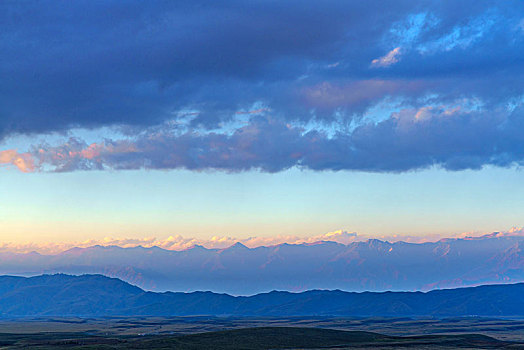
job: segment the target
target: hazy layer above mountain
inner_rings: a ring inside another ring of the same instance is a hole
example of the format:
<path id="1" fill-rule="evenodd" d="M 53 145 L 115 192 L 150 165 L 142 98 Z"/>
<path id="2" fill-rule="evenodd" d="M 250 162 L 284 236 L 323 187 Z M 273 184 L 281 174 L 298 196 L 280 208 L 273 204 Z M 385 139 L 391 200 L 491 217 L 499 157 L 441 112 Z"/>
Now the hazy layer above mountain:
<path id="1" fill-rule="evenodd" d="M 74 276 L 60 274 L 39 276 L 28 278 L 22 277 L 0 276 L 0 317 L 19 316 L 129 316 L 134 315 L 167 316 L 200 315 L 273 316 L 305 316 L 309 315 L 334 316 L 466 316 L 474 315 L 485 316 L 524 316 L 524 283 L 508 285 L 497 285 L 433 291 L 425 293 L 417 292 L 356 293 L 352 292 L 314 290 L 300 293 L 280 292 L 272 292 L 246 297 L 239 297 L 208 292 L 178 293 L 160 293 L 148 292 L 117 279 L 98 275 Z"/>
<path id="2" fill-rule="evenodd" d="M 209 290 L 237 295 L 246 295 L 275 290 L 303 291 L 310 289 L 338 289 L 350 291 L 419 290 L 447 287 L 469 286 L 482 284 L 519 282 L 524 281 L 524 237 L 518 236 L 500 237 L 487 236 L 479 239 L 452 239 L 431 243 L 416 244 L 401 242 L 392 243 L 374 240 L 346 245 L 330 242 L 297 245 L 285 244 L 269 247 L 248 248 L 240 244 L 222 250 L 197 247 L 183 251 L 171 251 L 158 248 L 128 248 L 95 246 L 88 248 L 75 248 L 56 255 L 0 253 L 0 274 L 32 275 L 61 272 L 71 274 L 98 273 L 119 278 L 148 290 L 161 291 L 165 290 L 182 291 Z"/>

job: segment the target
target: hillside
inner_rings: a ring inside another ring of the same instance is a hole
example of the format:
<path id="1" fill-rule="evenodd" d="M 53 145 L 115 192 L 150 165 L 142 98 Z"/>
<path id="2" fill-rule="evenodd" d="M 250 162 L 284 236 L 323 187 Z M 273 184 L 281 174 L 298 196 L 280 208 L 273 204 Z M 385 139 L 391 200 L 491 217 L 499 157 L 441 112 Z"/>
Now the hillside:
<path id="1" fill-rule="evenodd" d="M 314 290 L 300 293 L 278 292 L 263 293 L 247 297 L 239 297 L 209 292 L 175 293 L 170 292 L 162 293 L 148 292 L 117 279 L 96 275 L 74 276 L 60 274 L 56 275 L 45 275 L 28 278 L 7 276 L 0 276 L 0 317 L 21 316 L 120 316 L 143 315 L 172 316 L 195 315 L 275 316 L 299 316 L 314 315 L 337 316 L 433 316 L 437 317 L 460 316 L 524 316 L 524 283 L 508 285 L 496 285 L 433 291 L 425 293 L 419 292 L 366 292 L 362 293 L 320 290 Z"/>

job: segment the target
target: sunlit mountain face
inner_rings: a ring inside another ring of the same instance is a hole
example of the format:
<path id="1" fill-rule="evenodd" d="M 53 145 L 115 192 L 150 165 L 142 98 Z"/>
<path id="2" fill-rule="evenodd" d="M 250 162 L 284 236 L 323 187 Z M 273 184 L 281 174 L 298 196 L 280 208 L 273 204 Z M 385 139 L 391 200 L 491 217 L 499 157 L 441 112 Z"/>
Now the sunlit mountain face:
<path id="1" fill-rule="evenodd" d="M 147 290 L 212 291 L 242 295 L 278 290 L 340 289 L 347 291 L 423 290 L 523 281 L 524 159 L 524 1 L 280 1 L 195 1 L 185 2 L 2 1 L 0 7 L 0 273 L 30 276 L 46 273 L 97 273 L 117 277 Z"/>

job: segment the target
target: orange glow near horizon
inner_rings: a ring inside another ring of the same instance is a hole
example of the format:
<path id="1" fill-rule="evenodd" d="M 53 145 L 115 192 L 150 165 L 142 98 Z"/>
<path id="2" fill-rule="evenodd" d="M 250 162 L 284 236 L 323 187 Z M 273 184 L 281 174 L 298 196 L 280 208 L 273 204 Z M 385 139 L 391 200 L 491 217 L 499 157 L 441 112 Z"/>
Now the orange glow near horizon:
<path id="1" fill-rule="evenodd" d="M 16 166 L 20 171 L 25 172 L 32 172 L 35 170 L 35 166 L 33 157 L 28 153 L 18 153 L 17 150 L 11 149 L 10 150 L 0 151 L 0 165 L 8 165 L 10 164 Z"/>

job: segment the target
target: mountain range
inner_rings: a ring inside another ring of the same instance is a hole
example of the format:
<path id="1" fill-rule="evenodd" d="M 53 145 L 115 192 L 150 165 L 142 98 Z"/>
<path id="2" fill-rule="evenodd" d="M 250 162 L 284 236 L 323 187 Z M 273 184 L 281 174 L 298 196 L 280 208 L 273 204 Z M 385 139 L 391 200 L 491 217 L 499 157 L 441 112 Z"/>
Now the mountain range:
<path id="1" fill-rule="evenodd" d="M 318 290 L 296 293 L 274 291 L 247 297 L 207 292 L 178 293 L 168 292 L 161 293 L 148 292 L 120 280 L 99 275 L 87 275 L 77 276 L 57 274 L 31 277 L 0 276 L 0 317 L 33 316 L 174 316 L 196 315 L 235 316 L 432 316 L 436 317 L 477 316 L 524 316 L 524 283 L 505 285 L 495 285 L 424 292 L 365 292 L 361 293 L 351 292 Z"/>
<path id="2" fill-rule="evenodd" d="M 524 281 L 524 237 L 488 235 L 480 238 L 458 239 L 447 239 L 436 242 L 418 244 L 402 242 L 392 243 L 374 239 L 345 245 L 333 242 L 320 242 L 313 244 L 283 244 L 267 247 L 249 248 L 239 243 L 225 249 L 207 249 L 199 245 L 183 251 L 166 250 L 156 247 L 146 248 L 142 247 L 124 248 L 116 246 L 94 246 L 87 248 L 74 248 L 55 255 L 44 255 L 34 252 L 22 254 L 7 252 L 0 253 L 0 274 L 27 276 L 61 273 L 74 274 L 101 274 L 117 278 L 151 291 L 178 291 L 187 292 L 205 290 L 236 295 L 249 295 L 276 290 L 285 290 L 297 292 L 315 289 L 338 289 L 348 291 L 425 291 L 437 288 L 451 288 L 501 283 L 515 283 Z"/>

